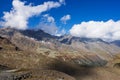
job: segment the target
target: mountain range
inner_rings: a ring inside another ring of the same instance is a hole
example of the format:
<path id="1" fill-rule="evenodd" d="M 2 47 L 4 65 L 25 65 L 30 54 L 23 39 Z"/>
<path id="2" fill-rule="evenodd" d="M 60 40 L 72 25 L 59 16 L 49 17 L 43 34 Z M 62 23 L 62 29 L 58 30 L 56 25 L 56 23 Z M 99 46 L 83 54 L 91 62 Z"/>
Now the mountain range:
<path id="1" fill-rule="evenodd" d="M 119 70 L 120 64 L 119 66 L 120 61 L 119 57 L 120 49 L 120 42 L 119 40 L 110 42 L 107 42 L 101 39 L 93 38 L 87 38 L 75 37 L 70 35 L 56 36 L 48 34 L 41 30 L 34 30 L 30 29 L 26 30 L 19 30 L 8 28 L 1 28 L 0 31 L 0 71 L 14 69 L 16 70 L 11 73 L 14 74 L 18 73 L 19 71 L 25 73 L 23 72 L 29 71 L 33 73 L 33 74 L 38 77 L 34 79 L 38 79 L 40 75 L 44 75 L 43 73 L 45 72 L 45 75 L 53 74 L 55 73 L 55 76 L 54 76 L 49 79 L 48 78 L 50 77 L 46 77 L 47 80 L 56 80 L 56 76 L 61 75 L 60 77 L 65 77 L 57 80 L 76 80 L 74 79 L 81 80 L 100 80 L 106 78 L 101 74 L 105 73 L 106 77 L 108 75 L 111 76 L 111 79 L 108 76 L 106 80 L 115 80 L 119 80 L 119 76 L 116 74 L 120 74 Z M 116 68 L 112 68 L 118 66 L 117 70 Z M 103 76 L 103 78 L 100 78 L 100 76 Z M 45 77 L 40 78 L 43 80 L 44 78 Z M 35 80 L 33 79 L 27 79 L 30 80 Z M 86 78 L 83 76 L 87 76 Z M 40 72 L 37 71 L 41 70 L 40 71 Z M 0 76 L 1 78 L 1 73 Z"/>
<path id="2" fill-rule="evenodd" d="M 48 51 L 51 50 L 55 51 L 52 53 L 50 53 L 51 57 L 55 57 L 55 56 L 60 54 L 60 55 L 65 53 L 70 54 L 74 53 L 75 55 L 75 53 L 81 55 L 81 54 L 86 55 L 84 54 L 91 55 L 96 54 L 98 56 L 104 59 L 110 59 L 110 58 L 118 53 L 120 53 L 120 41 L 106 42 L 100 39 L 94 38 L 87 38 L 75 37 L 70 35 L 58 36 L 54 36 L 44 32 L 45 31 L 39 30 L 19 30 L 8 28 L 2 28 L 4 29 L 0 29 L 0 36 L 2 36 L 8 38 L 10 41 L 23 50 L 28 48 L 32 51 L 39 52 L 41 48 L 48 49 Z"/>

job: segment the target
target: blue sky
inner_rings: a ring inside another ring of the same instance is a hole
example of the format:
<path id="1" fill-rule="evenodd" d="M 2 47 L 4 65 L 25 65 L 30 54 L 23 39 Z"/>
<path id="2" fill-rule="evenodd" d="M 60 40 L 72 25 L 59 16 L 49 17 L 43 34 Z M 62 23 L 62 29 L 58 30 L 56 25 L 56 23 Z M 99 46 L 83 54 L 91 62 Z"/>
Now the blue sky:
<path id="1" fill-rule="evenodd" d="M 69 14 L 71 15 L 71 19 L 66 26 L 66 30 L 67 29 L 71 28 L 73 24 L 75 24 L 79 23 L 83 21 L 88 21 L 93 20 L 102 21 L 106 21 L 110 19 L 117 20 L 119 20 L 120 18 L 120 0 L 66 0 L 66 5 L 62 6 L 58 8 L 49 10 L 49 11 L 43 13 L 45 13 L 50 14 L 52 16 L 56 19 L 57 25 L 61 25 L 59 21 L 60 18 L 64 15 Z M 10 11 L 10 10 L 12 7 L 12 0 L 1 0 L 0 3 L 0 17 L 4 16 L 3 15 L 3 12 L 6 11 Z M 32 4 L 37 5 L 41 4 L 46 1 L 51 1 L 49 0 L 20 0 L 23 1 L 27 1 L 27 3 L 34 3 Z M 37 17 L 32 17 L 29 23 L 30 25 L 28 26 L 32 26 L 31 25 L 33 26 L 35 25 L 39 22 L 39 18 L 41 17 L 35 18 Z M 58 0 L 54 0 L 52 1 L 56 1 Z M 35 22 L 35 23 L 33 22 L 34 20 Z"/>
<path id="2" fill-rule="evenodd" d="M 34 28 L 40 24 L 40 21 L 41 23 L 43 19 L 43 15 L 49 14 L 48 15 L 49 17 L 53 17 L 54 19 L 54 26 L 60 29 L 61 30 L 63 29 L 68 32 L 73 28 L 75 24 L 77 24 L 81 25 L 82 22 L 87 22 L 85 23 L 92 21 L 96 22 L 103 21 L 104 23 L 110 21 L 108 20 L 113 20 L 114 23 L 115 21 L 115 23 L 120 20 L 120 0 L 65 0 L 65 4 L 62 4 L 58 7 L 54 7 L 48 10 L 44 11 L 38 15 L 32 16 L 28 18 L 27 22 L 28 22 L 27 24 L 28 28 Z M 13 7 L 12 2 L 16 0 L 0 0 L 0 13 L 1 21 L 4 21 L 4 19 L 2 19 L 5 14 L 2 13 L 4 12 L 10 12 Z M 35 6 L 43 4 L 45 2 L 51 1 L 55 2 L 59 2 L 59 0 L 20 0 L 18 1 L 23 2 L 25 1 L 25 6 L 30 4 L 31 2 L 33 7 L 34 6 Z M 69 17 L 71 18 L 67 19 L 65 23 L 64 23 L 60 20 L 63 16 L 65 17 L 67 15 L 71 16 Z M 60 0 L 63 1 L 64 1 L 64 0 Z"/>

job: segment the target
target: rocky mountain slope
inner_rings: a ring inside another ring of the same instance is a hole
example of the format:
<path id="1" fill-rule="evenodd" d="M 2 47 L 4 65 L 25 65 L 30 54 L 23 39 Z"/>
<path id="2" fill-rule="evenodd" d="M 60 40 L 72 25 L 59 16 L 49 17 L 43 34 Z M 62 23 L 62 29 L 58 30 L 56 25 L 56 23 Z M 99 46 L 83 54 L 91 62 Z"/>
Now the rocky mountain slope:
<path id="1" fill-rule="evenodd" d="M 96 43 L 96 41 L 86 41 L 89 43 L 84 43 L 85 41 L 80 38 L 69 37 L 63 36 L 65 37 L 60 37 L 52 36 L 40 30 L 37 31 L 33 30 L 29 30 L 21 31 L 13 29 L 5 28 L 4 29 L 0 29 L 0 35 L 7 38 L 18 47 L 22 50 L 28 50 L 32 52 L 33 52 L 47 56 L 51 58 L 57 58 L 67 62 L 67 61 L 71 60 L 71 62 L 76 63 L 81 65 L 82 64 L 88 65 L 95 64 L 95 66 L 98 66 L 105 65 L 108 59 L 110 59 L 112 56 L 112 50 L 113 52 L 118 50 L 119 53 L 119 47 L 115 46 L 116 45 L 111 45 L 111 46 L 105 43 L 103 43 L 103 41 L 100 43 Z M 70 39 L 67 42 L 71 41 L 71 44 L 65 44 L 67 43 L 63 40 L 65 39 Z M 108 51 L 107 50 L 107 49 L 111 50 L 111 53 Z M 35 36 L 31 35 L 34 34 L 35 34 Z M 88 57 L 91 56 L 91 58 Z M 100 44 L 102 43 L 104 44 Z"/>
<path id="2" fill-rule="evenodd" d="M 24 80 L 119 80 L 120 78 L 120 71 L 119 66 L 120 60 L 118 54 L 116 55 L 113 53 L 104 53 L 101 51 L 96 52 L 89 49 L 85 49 L 83 48 L 86 44 L 90 46 L 90 48 L 96 46 L 97 48 L 101 49 L 100 47 L 106 48 L 104 49 L 106 52 L 108 47 L 110 49 L 113 48 L 113 50 L 109 50 L 112 52 L 114 50 L 115 52 L 119 52 L 119 47 L 113 44 L 107 43 L 101 40 L 97 39 L 76 38 L 71 36 L 55 37 L 43 32 L 45 36 L 46 35 L 50 37 L 49 38 L 42 35 L 38 35 L 41 36 L 40 40 L 36 38 L 34 38 L 28 34 L 26 32 L 13 29 L 9 29 L 5 28 L 6 29 L 0 29 L 0 79 L 5 80 L 17 80 L 15 79 Z M 106 59 L 107 56 L 110 59 Z M 118 57 L 116 59 L 115 55 L 116 56 Z M 41 34 L 40 32 L 36 32 Z M 32 31 L 35 32 L 37 31 Z M 68 40 L 63 40 L 66 39 Z"/>
<path id="3" fill-rule="evenodd" d="M 91 54 L 95 54 L 100 57 L 104 59 L 106 59 L 108 60 L 113 56 L 120 52 L 120 47 L 113 42 L 106 42 L 100 39 L 96 39 L 84 38 L 75 37 L 68 35 L 57 37 L 58 36 L 53 36 L 41 30 L 22 30 L 24 31 L 18 30 L 7 28 L 2 28 L 4 29 L 0 29 L 0 36 L 6 37 L 7 38 L 11 40 L 11 42 L 12 42 L 16 45 L 23 50 L 27 50 L 28 46 L 30 50 L 36 52 L 41 52 L 41 49 L 44 53 L 44 49 L 47 49 L 49 53 L 50 58 L 51 57 L 55 57 L 59 55 L 60 52 L 60 55 L 65 53 L 69 54 L 74 53 L 75 55 L 75 53 L 80 55 L 83 54 L 81 55 Z"/>
<path id="4" fill-rule="evenodd" d="M 95 67 L 89 66 L 85 66 L 85 63 L 84 66 L 77 65 L 73 63 L 71 63 L 70 59 L 71 59 L 70 55 L 68 56 L 67 57 L 68 62 L 62 61 L 61 58 L 57 59 L 52 58 L 45 56 L 41 54 L 31 52 L 27 51 L 21 50 L 17 47 L 12 42 L 7 39 L 3 37 L 0 37 L 0 44 L 1 48 L 0 53 L 0 79 L 3 80 L 38 80 L 119 80 L 120 76 L 120 72 L 119 68 L 109 67 L 103 66 Z M 90 57 L 89 55 L 89 58 L 92 58 L 92 56 Z M 84 60 L 82 57 L 81 60 Z M 86 58 L 88 58 L 87 55 Z"/>
<path id="5" fill-rule="evenodd" d="M 0 47 L 1 45 L 0 54 L 0 80 L 14 80 L 18 79 L 19 80 L 23 80 L 28 78 L 28 80 L 32 80 L 36 79 L 39 80 L 37 79 L 43 80 L 45 79 L 50 80 L 63 79 L 64 77 L 64 80 L 75 80 L 74 78 L 64 73 L 59 70 L 58 70 L 53 66 L 57 66 L 61 64 L 71 65 L 72 64 L 67 64 L 59 60 L 53 59 L 45 56 L 41 54 L 34 53 L 27 51 L 25 51 L 21 50 L 17 47 L 11 42 L 7 39 L 3 37 L 0 37 Z M 25 77 L 27 78 L 24 78 Z"/>

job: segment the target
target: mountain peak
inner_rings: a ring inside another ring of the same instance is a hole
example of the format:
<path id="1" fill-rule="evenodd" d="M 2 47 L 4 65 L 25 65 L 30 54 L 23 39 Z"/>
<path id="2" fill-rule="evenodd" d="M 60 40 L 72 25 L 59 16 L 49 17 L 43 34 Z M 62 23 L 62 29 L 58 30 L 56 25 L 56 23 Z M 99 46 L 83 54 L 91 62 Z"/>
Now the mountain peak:
<path id="1" fill-rule="evenodd" d="M 24 45 L 28 46 L 32 48 L 33 45 L 37 47 L 36 44 L 40 43 L 41 44 L 45 47 L 49 49 L 55 49 L 59 50 L 63 49 L 67 49 L 74 52 L 78 51 L 77 52 L 83 51 L 88 52 L 95 53 L 101 56 L 103 56 L 103 53 L 101 52 L 104 52 L 105 57 L 106 55 L 111 56 L 119 52 L 120 52 L 120 47 L 114 43 L 110 43 L 106 42 L 101 39 L 97 38 L 86 38 L 76 37 L 69 35 L 59 36 L 61 37 L 54 36 L 44 32 L 45 31 L 39 30 L 30 29 L 26 30 L 19 30 L 8 28 L 2 28 L 4 29 L 0 29 L 0 36 L 3 36 L 9 38 L 13 42 L 19 46 L 21 44 L 24 44 L 21 47 Z M 21 41 L 25 41 L 23 43 Z M 17 43 L 21 42 L 20 44 L 19 44 Z M 35 40 L 30 40 L 33 39 Z M 27 43 L 24 43 L 25 42 Z"/>

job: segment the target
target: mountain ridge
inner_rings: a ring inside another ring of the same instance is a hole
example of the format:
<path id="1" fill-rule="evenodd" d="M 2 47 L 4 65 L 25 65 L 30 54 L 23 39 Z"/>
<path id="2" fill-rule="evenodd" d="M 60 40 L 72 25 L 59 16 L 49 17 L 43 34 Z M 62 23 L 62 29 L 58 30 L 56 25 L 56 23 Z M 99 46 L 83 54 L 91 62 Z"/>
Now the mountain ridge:
<path id="1" fill-rule="evenodd" d="M 120 52 L 120 47 L 110 43 L 104 41 L 100 39 L 81 38 L 77 37 L 69 36 L 71 35 L 57 37 L 44 32 L 45 31 L 39 30 L 19 30 L 8 28 L 3 28 L 1 29 L 0 30 L 0 36 L 6 37 L 18 47 L 21 49 L 25 50 L 29 50 L 28 49 L 33 52 L 39 52 L 37 53 L 43 52 L 40 54 L 46 55 L 50 57 L 55 58 L 58 56 L 65 55 L 71 55 L 71 54 L 77 57 L 77 55 L 81 56 L 86 55 L 96 55 L 100 57 L 100 59 L 107 60 L 111 59 L 112 57 L 113 56 Z M 72 54 L 73 53 L 75 54 Z"/>
<path id="2" fill-rule="evenodd" d="M 50 37 L 50 39 L 44 39 L 48 37 L 44 38 L 45 32 L 44 35 L 39 35 L 40 37 L 44 37 L 40 40 L 36 39 L 32 37 L 22 34 L 22 32 L 18 30 L 6 29 L 0 29 L 0 68 L 4 71 L 0 72 L 0 78 L 4 80 L 6 80 L 5 77 L 8 76 L 8 80 L 12 78 L 8 75 L 14 76 L 18 76 L 14 78 L 16 79 L 31 80 L 41 79 L 40 80 L 46 79 L 47 80 L 54 80 L 58 79 L 67 80 L 105 80 L 103 79 L 110 80 L 117 80 L 120 78 L 119 75 L 119 62 L 120 64 L 119 58 L 114 60 L 114 58 L 116 54 L 112 55 L 109 53 L 106 53 L 100 50 L 102 47 L 109 52 L 109 48 L 111 51 L 111 46 L 117 52 L 115 49 L 115 45 L 106 43 L 98 39 L 96 43 L 96 39 L 90 40 L 82 39 L 82 41 L 78 38 L 68 37 L 64 36 L 62 37 L 58 37 L 56 40 L 54 37 Z M 23 74 L 25 77 L 27 73 L 31 74 L 26 78 L 28 79 L 24 79 Z M 69 39 L 67 41 L 62 43 L 59 41 L 62 41 L 67 38 Z M 88 49 L 84 49 L 84 45 Z M 66 42 L 70 42 L 68 41 L 71 40 L 70 44 Z M 94 50 L 98 51 L 95 54 Z M 96 46 L 98 49 L 94 49 Z M 89 48 L 94 51 L 90 51 Z M 5 72 L 3 69 L 6 69 Z M 12 71 L 14 72 L 9 72 Z"/>

